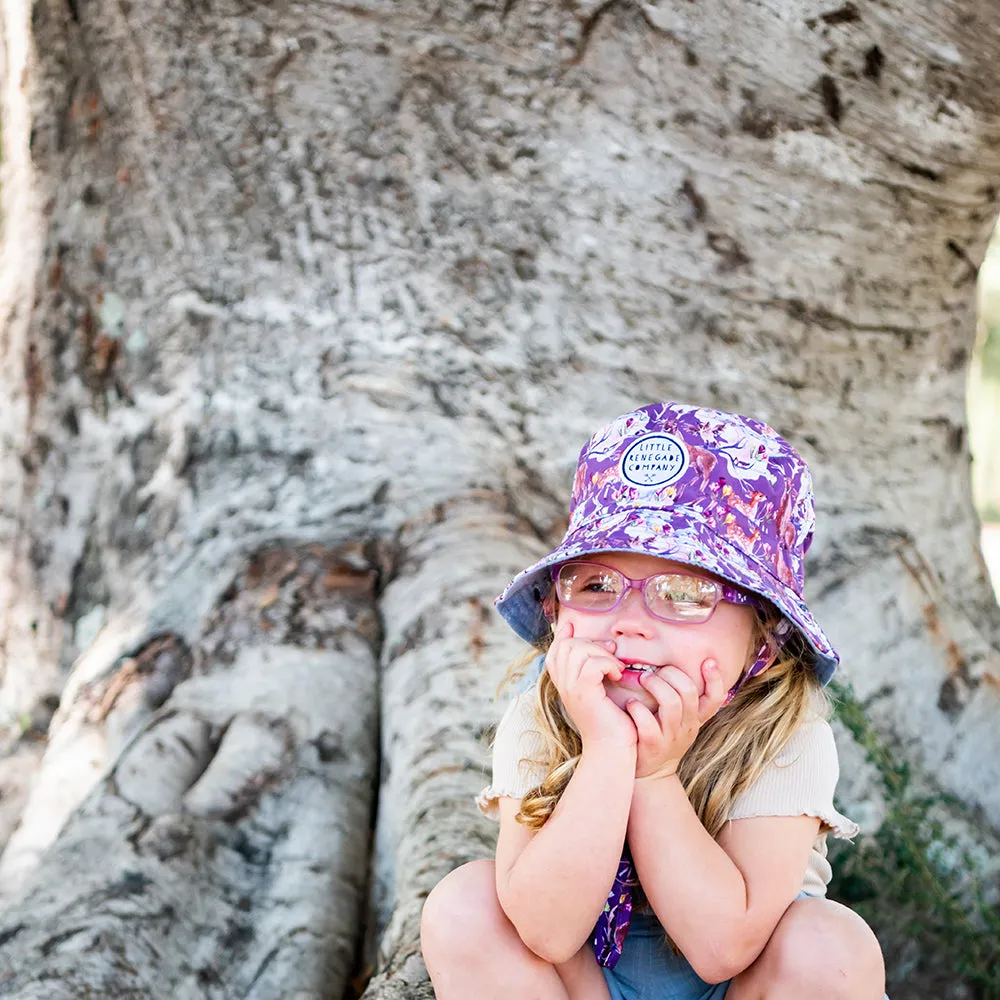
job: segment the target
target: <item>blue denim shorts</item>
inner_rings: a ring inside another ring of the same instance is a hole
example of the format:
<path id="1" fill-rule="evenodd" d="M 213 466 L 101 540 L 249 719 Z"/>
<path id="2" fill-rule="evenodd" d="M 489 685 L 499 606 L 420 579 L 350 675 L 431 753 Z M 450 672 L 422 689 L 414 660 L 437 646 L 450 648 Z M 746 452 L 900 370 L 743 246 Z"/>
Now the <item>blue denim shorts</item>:
<path id="1" fill-rule="evenodd" d="M 731 979 L 715 985 L 701 979 L 683 956 L 675 955 L 666 942 L 663 929 L 650 910 L 634 912 L 619 961 L 614 969 L 601 968 L 612 1000 L 724 1000 Z M 801 892 L 798 899 L 806 895 Z"/>
<path id="2" fill-rule="evenodd" d="M 666 943 L 663 929 L 651 911 L 633 912 L 633 914 L 620 959 L 614 969 L 601 968 L 613 1000 L 723 1000 L 730 982 L 710 984 L 701 979 L 683 956 L 675 955 Z"/>

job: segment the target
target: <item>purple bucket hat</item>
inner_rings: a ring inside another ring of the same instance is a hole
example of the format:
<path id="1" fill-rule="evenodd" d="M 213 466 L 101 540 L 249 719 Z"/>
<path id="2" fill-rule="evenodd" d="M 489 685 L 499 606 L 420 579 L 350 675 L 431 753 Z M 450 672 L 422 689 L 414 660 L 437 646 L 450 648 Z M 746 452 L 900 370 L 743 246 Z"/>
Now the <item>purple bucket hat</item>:
<path id="1" fill-rule="evenodd" d="M 802 600 L 805 555 L 812 540 L 815 519 L 811 477 L 807 465 L 793 447 L 766 424 L 745 416 L 665 401 L 624 414 L 597 433 L 581 450 L 572 493 L 568 531 L 556 549 L 515 577 L 495 603 L 499 612 L 520 637 L 534 644 L 551 630 L 541 605 L 550 588 L 550 567 L 570 559 L 602 551 L 639 553 L 673 560 L 702 568 L 771 601 L 798 629 L 815 654 L 814 669 L 824 686 L 834 674 L 839 657 Z"/>

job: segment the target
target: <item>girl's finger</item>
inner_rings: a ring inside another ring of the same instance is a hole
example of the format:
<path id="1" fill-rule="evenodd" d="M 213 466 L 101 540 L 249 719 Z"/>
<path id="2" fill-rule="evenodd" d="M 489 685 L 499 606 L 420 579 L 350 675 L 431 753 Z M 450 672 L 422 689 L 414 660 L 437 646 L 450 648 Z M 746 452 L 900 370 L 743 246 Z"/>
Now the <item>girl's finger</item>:
<path id="1" fill-rule="evenodd" d="M 641 701 L 633 698 L 626 702 L 625 709 L 631 717 L 636 727 L 639 741 L 648 744 L 655 744 L 660 740 L 662 735 L 657 718 Z"/>
<path id="2" fill-rule="evenodd" d="M 663 707 L 679 703 L 681 710 L 694 714 L 697 710 L 698 699 L 696 686 L 684 672 L 675 667 L 667 666 L 660 669 L 657 673 L 646 675 L 640 678 L 641 685 L 651 693 Z"/>
<path id="3" fill-rule="evenodd" d="M 565 659 L 564 648 L 561 644 L 554 642 L 545 655 L 545 668 L 552 679 L 556 682 L 558 688 L 558 681 L 562 674 Z"/>
<path id="4" fill-rule="evenodd" d="M 563 673 L 563 669 L 565 658 L 565 648 L 562 642 L 571 638 L 573 633 L 572 622 L 565 620 L 556 625 L 553 636 L 553 640 L 545 656 L 545 666 L 548 673 L 557 684 L 557 689 L 559 679 Z"/>
<path id="5" fill-rule="evenodd" d="M 725 700 L 726 694 L 725 685 L 716 661 L 709 659 L 702 664 L 702 675 L 704 682 L 704 692 L 698 700 L 698 720 L 703 723 L 713 716 Z"/>
<path id="6" fill-rule="evenodd" d="M 602 651 L 598 652 L 591 651 L 585 653 L 580 670 L 581 676 L 586 670 L 588 674 L 594 672 L 594 680 L 602 680 L 605 676 L 617 681 L 621 679 L 624 666 L 614 657 L 606 654 Z"/>

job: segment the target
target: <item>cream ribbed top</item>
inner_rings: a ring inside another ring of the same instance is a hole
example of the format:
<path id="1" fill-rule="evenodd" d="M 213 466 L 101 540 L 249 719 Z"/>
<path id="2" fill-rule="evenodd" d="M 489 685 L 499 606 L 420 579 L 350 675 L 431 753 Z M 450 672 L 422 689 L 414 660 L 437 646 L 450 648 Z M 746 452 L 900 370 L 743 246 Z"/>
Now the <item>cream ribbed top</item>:
<path id="1" fill-rule="evenodd" d="M 849 839 L 858 834 L 859 826 L 834 809 L 833 794 L 839 775 L 839 764 L 832 730 L 828 722 L 817 714 L 802 725 L 791 738 L 782 752 L 764 771 L 757 780 L 734 801 L 730 816 L 731 820 L 764 816 L 815 816 L 821 820 L 820 832 L 815 841 L 803 879 L 802 891 L 811 896 L 824 896 L 833 872 L 827 860 L 826 834 Z M 542 781 L 547 769 L 537 763 L 544 751 L 544 742 L 535 721 L 534 707 L 536 687 L 514 697 L 499 724 L 494 745 L 492 783 L 476 798 L 479 808 L 494 819 L 498 817 L 497 799 L 502 796 L 520 798 Z"/>

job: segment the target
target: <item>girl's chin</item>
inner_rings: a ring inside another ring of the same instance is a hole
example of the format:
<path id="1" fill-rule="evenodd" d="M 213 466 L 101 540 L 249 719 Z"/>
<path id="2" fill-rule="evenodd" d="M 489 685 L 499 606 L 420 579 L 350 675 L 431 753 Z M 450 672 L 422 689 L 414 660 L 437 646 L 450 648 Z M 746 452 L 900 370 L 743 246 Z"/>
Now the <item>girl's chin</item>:
<path id="1" fill-rule="evenodd" d="M 615 682 L 605 681 L 605 688 L 609 699 L 618 707 L 624 711 L 628 701 L 637 700 L 644 705 L 651 711 L 655 712 L 658 706 L 655 700 L 645 689 L 630 686 L 623 686 Z"/>

